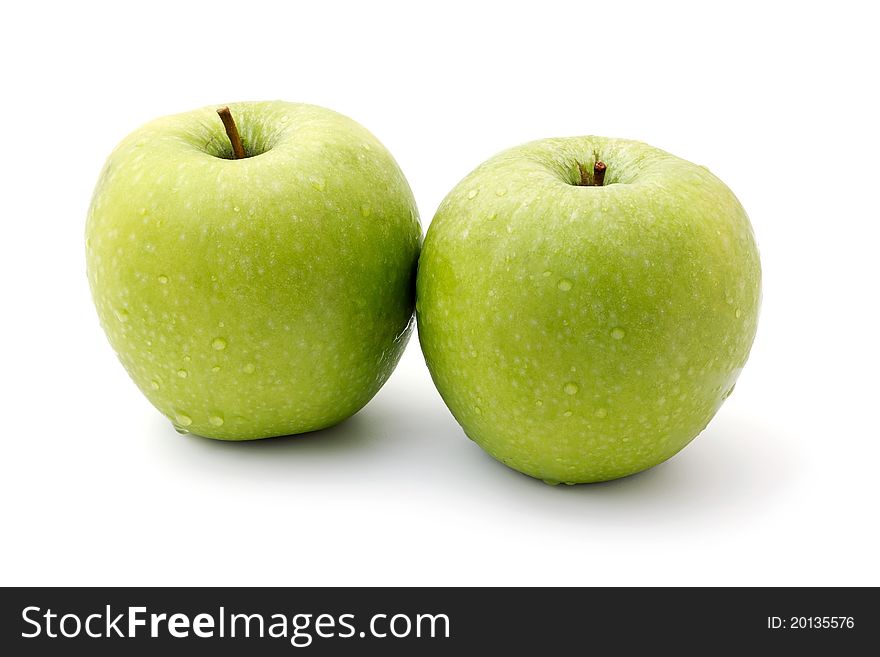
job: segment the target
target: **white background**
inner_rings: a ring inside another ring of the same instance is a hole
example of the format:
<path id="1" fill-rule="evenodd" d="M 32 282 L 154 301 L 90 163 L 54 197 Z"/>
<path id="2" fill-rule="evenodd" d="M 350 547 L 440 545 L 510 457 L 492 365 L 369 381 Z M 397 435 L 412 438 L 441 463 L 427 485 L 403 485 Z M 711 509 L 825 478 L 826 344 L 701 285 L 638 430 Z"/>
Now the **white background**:
<path id="1" fill-rule="evenodd" d="M 2 316 L 0 322 L 2 413 L 0 584 L 222 585 L 439 584 L 880 584 L 878 516 L 878 241 L 878 23 L 868 3 L 733 3 L 725 10 L 706 2 L 430 3 L 153 2 L 147 3 L 5 3 L 2 10 L 0 133 Z M 105 156 L 124 135 L 151 118 L 213 103 L 276 98 L 320 104 L 350 115 L 373 131 L 397 158 L 416 194 L 425 228 L 443 195 L 473 167 L 500 150 L 534 138 L 592 133 L 640 139 L 709 167 L 734 189 L 751 216 L 761 249 L 765 276 L 763 312 L 753 353 L 734 394 L 701 437 L 674 459 L 639 476 L 607 484 L 552 488 L 504 468 L 464 437 L 432 386 L 415 338 L 388 384 L 360 414 L 335 429 L 300 437 L 237 445 L 178 435 L 131 384 L 99 329 L 84 271 L 83 228 L 91 191 Z"/>

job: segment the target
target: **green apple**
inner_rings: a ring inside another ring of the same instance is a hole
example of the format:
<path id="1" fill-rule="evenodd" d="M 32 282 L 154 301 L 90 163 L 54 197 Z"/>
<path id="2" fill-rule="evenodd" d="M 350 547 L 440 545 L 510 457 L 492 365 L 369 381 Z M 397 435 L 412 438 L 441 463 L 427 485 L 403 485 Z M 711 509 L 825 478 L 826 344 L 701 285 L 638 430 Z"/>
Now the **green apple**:
<path id="1" fill-rule="evenodd" d="M 392 372 L 406 344 L 411 327 L 415 272 L 422 234 L 411 189 L 393 158 L 372 134 L 351 119 L 320 107 L 282 102 L 232 103 L 230 131 L 225 128 L 216 106 L 158 119 L 132 133 L 111 153 L 98 182 L 88 215 L 86 238 L 88 278 L 101 323 L 127 372 L 149 400 L 181 430 L 217 439 L 242 440 L 299 433 L 331 426 L 354 414 L 371 399 Z M 239 137 L 244 150 L 235 157 L 233 144 Z"/>
<path id="2" fill-rule="evenodd" d="M 639 142 L 593 137 L 541 140 L 503 152 L 476 168 L 447 195 L 428 230 L 420 261 L 417 285 L 417 313 L 421 346 L 438 390 L 467 435 L 495 458 L 519 471 L 555 484 L 609 480 L 644 470 L 673 456 L 702 431 L 731 391 L 747 358 L 755 334 L 760 300 L 760 261 L 749 219 L 733 193 L 706 169 Z"/>

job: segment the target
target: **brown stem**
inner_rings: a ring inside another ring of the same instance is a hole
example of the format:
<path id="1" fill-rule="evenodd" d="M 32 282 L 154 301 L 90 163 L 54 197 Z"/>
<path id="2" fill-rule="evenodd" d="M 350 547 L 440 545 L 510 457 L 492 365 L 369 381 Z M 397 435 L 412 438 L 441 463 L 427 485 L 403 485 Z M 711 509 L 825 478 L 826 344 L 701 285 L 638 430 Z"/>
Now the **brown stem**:
<path id="1" fill-rule="evenodd" d="M 593 171 L 593 185 L 598 186 L 603 186 L 606 170 L 606 166 L 604 162 L 597 160 L 595 163 Z"/>
<path id="2" fill-rule="evenodd" d="M 223 123 L 228 137 L 231 143 L 233 151 L 233 159 L 241 159 L 246 157 L 245 153 L 238 130 L 228 106 L 225 106 L 218 109 L 217 112 Z"/>
<path id="3" fill-rule="evenodd" d="M 604 162 L 597 160 L 594 165 L 592 175 L 589 171 L 583 164 L 578 163 L 578 168 L 580 176 L 580 186 L 603 186 L 606 170 L 606 166 Z"/>

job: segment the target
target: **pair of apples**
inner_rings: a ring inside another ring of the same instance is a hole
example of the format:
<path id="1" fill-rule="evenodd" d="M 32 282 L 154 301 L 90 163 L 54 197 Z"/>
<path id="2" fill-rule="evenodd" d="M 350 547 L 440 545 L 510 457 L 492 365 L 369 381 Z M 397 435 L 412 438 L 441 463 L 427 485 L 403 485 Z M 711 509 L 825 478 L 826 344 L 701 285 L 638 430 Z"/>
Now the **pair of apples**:
<path id="1" fill-rule="evenodd" d="M 245 440 L 313 431 L 339 423 L 361 409 L 388 379 L 408 341 L 415 306 L 424 358 L 444 400 L 469 437 L 506 465 L 552 484 L 600 481 L 628 475 L 664 461 L 688 444 L 707 424 L 732 389 L 754 339 L 760 300 L 760 261 L 749 219 L 732 192 L 706 169 L 639 142 L 591 137 L 541 140 L 503 152 L 476 168 L 442 201 L 423 244 L 417 208 L 406 179 L 388 151 L 361 125 L 333 111 L 305 104 L 258 102 L 234 104 L 220 112 L 213 107 L 155 120 L 129 136 L 109 155 L 89 209 L 86 234 L 88 277 L 101 323 L 127 372 L 150 401 L 182 431 L 223 440 Z"/>

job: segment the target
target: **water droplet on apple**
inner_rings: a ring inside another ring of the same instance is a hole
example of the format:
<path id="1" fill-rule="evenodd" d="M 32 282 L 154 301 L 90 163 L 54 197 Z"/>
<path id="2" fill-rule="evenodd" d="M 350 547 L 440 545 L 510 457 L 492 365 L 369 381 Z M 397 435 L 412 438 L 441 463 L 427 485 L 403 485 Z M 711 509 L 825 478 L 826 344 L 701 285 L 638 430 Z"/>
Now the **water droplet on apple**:
<path id="1" fill-rule="evenodd" d="M 564 392 L 569 395 L 574 395 L 578 393 L 579 387 L 577 383 L 573 382 L 567 382 L 563 388 Z"/>
<path id="2" fill-rule="evenodd" d="M 239 213 L 240 211 L 240 207 L 238 206 L 234 206 L 233 209 L 234 212 Z"/>
<path id="3" fill-rule="evenodd" d="M 145 207 L 141 207 L 139 210 L 139 214 L 144 217 L 147 213 L 147 209 Z"/>
<path id="4" fill-rule="evenodd" d="M 185 362 L 189 362 L 193 359 L 192 358 L 189 354 L 187 354 L 183 356 L 184 363 Z"/>
<path id="5" fill-rule="evenodd" d="M 245 373 L 253 373 L 255 370 L 255 365 L 252 363 L 248 363 L 242 368 Z"/>
<path id="6" fill-rule="evenodd" d="M 474 406 L 474 413 L 479 416 L 480 415 L 482 415 L 482 409 L 478 406 Z"/>
<path id="7" fill-rule="evenodd" d="M 186 435 L 190 433 L 190 431 L 178 425 L 174 424 L 173 425 L 173 426 L 176 432 L 182 435 Z"/>
<path id="8" fill-rule="evenodd" d="M 567 410 L 563 413 L 564 417 L 571 417 L 573 413 L 572 412 L 571 410 Z"/>
<path id="9" fill-rule="evenodd" d="M 221 369 L 222 368 L 218 365 L 214 365 L 216 366 L 213 366 L 211 371 L 215 373 L 219 372 Z"/>
<path id="10" fill-rule="evenodd" d="M 371 213 L 371 208 L 369 204 L 363 204 L 361 207 L 361 213 L 363 217 L 369 217 Z"/>
<path id="11" fill-rule="evenodd" d="M 496 196 L 502 197 L 502 196 L 506 195 L 507 191 L 508 190 L 504 188 L 500 188 L 495 191 Z"/>
<path id="12" fill-rule="evenodd" d="M 185 369 L 179 369 L 177 372 L 178 377 L 184 379 L 188 377 L 188 371 Z"/>
<path id="13" fill-rule="evenodd" d="M 535 406 L 538 407 L 544 406 L 543 405 L 543 401 L 541 400 L 536 400 L 535 402 Z"/>
<path id="14" fill-rule="evenodd" d="M 157 379 L 153 379 L 152 381 L 151 379 L 150 385 L 153 390 L 159 390 L 161 386 L 160 387 L 160 383 Z"/>
<path id="15" fill-rule="evenodd" d="M 607 410 L 604 408 L 600 408 L 595 411 L 595 416 L 598 418 L 603 418 L 607 417 Z"/>
<path id="16" fill-rule="evenodd" d="M 543 483 L 548 485 L 551 486 L 556 486 L 560 484 L 560 481 L 551 479 L 542 479 Z"/>
<path id="17" fill-rule="evenodd" d="M 227 345 L 227 343 L 225 339 L 221 337 L 215 337 L 212 342 L 212 347 L 214 350 L 221 351 L 225 349 Z"/>
<path id="18" fill-rule="evenodd" d="M 127 322 L 129 318 L 129 314 L 127 310 L 123 309 L 116 309 L 114 313 L 118 321 L 123 322 Z"/>
<path id="19" fill-rule="evenodd" d="M 467 197 L 468 199 L 472 199 L 474 198 L 478 195 L 479 191 L 478 189 L 472 189 L 467 193 Z"/>
<path id="20" fill-rule="evenodd" d="M 742 313 L 741 314 L 741 309 L 737 308 L 735 311 L 735 316 L 736 318 L 740 318 Z"/>
<path id="21" fill-rule="evenodd" d="M 550 276 L 552 272 L 548 270 L 546 271 L 544 271 L 543 274 L 544 277 L 548 277 Z"/>
<path id="22" fill-rule="evenodd" d="M 190 416 L 183 412 L 175 412 L 175 418 L 178 425 L 183 427 L 187 427 L 191 425 L 193 421 Z"/>
<path id="23" fill-rule="evenodd" d="M 224 424 L 224 418 L 219 415 L 211 415 L 209 418 L 209 422 L 212 426 L 219 427 Z"/>
<path id="24" fill-rule="evenodd" d="M 611 332 L 611 337 L 616 340 L 622 340 L 625 336 L 625 330 L 619 327 L 614 327 Z"/>
<path id="25" fill-rule="evenodd" d="M 558 281 L 557 286 L 559 290 L 564 291 L 568 291 L 572 289 L 573 285 L 572 281 L 568 279 L 564 278 Z"/>
<path id="26" fill-rule="evenodd" d="M 326 184 L 324 180 L 319 178 L 312 177 L 309 180 L 313 188 L 319 191 L 324 191 Z"/>
<path id="27" fill-rule="evenodd" d="M 165 275 L 159 275 L 157 281 L 161 284 L 167 284 L 169 280 L 167 276 Z"/>

